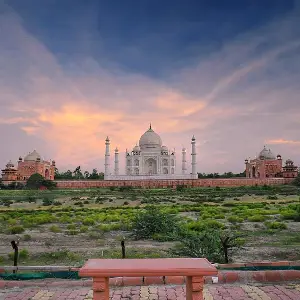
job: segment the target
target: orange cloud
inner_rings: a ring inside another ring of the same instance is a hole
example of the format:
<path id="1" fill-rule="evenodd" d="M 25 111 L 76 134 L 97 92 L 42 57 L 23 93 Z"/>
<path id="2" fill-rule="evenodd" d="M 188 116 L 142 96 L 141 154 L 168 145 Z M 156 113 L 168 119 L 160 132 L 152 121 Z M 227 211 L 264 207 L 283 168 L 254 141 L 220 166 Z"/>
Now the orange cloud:
<path id="1" fill-rule="evenodd" d="M 272 140 L 268 140 L 267 143 L 270 144 L 285 144 L 296 145 L 300 145 L 300 141 L 289 140 L 281 139 L 276 139 Z"/>

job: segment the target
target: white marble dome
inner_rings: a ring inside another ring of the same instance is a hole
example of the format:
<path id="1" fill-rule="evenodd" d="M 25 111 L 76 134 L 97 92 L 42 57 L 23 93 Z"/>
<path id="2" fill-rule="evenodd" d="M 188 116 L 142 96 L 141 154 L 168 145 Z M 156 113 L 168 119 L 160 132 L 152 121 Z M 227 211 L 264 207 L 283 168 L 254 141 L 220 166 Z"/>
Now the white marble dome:
<path id="1" fill-rule="evenodd" d="M 273 160 L 277 158 L 275 156 L 270 149 L 269 150 L 264 147 L 264 148 L 259 154 L 259 158 L 262 159 Z"/>
<path id="2" fill-rule="evenodd" d="M 149 149 L 150 151 L 151 147 L 153 149 L 161 148 L 162 144 L 162 141 L 159 135 L 152 130 L 151 125 L 150 127 L 141 137 L 139 141 L 139 145 L 142 150 L 145 149 Z"/>
<path id="3" fill-rule="evenodd" d="M 26 156 L 25 155 L 24 161 L 32 161 L 41 160 L 41 156 L 35 149 L 34 151 L 30 153 Z"/>
<path id="4" fill-rule="evenodd" d="M 133 151 L 140 151 L 140 148 L 137 144 L 133 149 Z"/>

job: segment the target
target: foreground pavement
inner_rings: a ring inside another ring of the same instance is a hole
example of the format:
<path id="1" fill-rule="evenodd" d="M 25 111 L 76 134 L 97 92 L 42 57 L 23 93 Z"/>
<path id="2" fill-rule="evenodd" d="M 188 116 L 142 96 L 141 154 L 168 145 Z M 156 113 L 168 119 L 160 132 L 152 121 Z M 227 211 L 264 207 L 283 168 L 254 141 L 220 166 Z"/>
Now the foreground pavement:
<path id="1" fill-rule="evenodd" d="M 206 284 L 204 291 L 204 299 L 207 300 L 300 300 L 300 284 L 265 285 L 251 285 L 237 284 L 233 285 L 227 284 Z M 92 291 L 90 287 L 36 287 L 12 288 L 0 289 L 0 300 L 64 300 L 72 299 L 75 300 L 88 300 L 92 299 Z M 112 300 L 185 300 L 185 286 L 179 285 L 168 285 L 166 286 L 131 286 L 119 288 L 111 288 L 110 295 Z"/>

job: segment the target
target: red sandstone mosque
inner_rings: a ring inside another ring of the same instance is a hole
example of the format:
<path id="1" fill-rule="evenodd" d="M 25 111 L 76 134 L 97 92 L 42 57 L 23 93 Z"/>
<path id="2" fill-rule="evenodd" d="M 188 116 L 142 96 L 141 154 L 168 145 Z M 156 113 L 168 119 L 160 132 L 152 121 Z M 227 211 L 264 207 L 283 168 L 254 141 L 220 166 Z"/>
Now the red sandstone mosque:
<path id="1" fill-rule="evenodd" d="M 277 177 L 290 178 L 295 178 L 298 174 L 298 167 L 294 165 L 293 161 L 289 159 L 285 162 L 285 166 L 283 166 L 282 158 L 279 154 L 275 157 L 271 150 L 264 147 L 264 149 L 260 152 L 258 156 L 253 159 L 245 159 L 246 171 L 246 178 L 272 178 Z"/>
<path id="2" fill-rule="evenodd" d="M 2 170 L 2 183 L 7 184 L 14 182 L 25 182 L 32 174 L 38 173 L 42 175 L 45 179 L 50 180 L 54 180 L 55 168 L 55 161 L 49 161 L 43 160 L 40 154 L 35 150 L 34 151 L 25 156 L 23 161 L 22 157 L 19 157 L 17 168 L 12 161 L 7 162 L 6 168 Z"/>

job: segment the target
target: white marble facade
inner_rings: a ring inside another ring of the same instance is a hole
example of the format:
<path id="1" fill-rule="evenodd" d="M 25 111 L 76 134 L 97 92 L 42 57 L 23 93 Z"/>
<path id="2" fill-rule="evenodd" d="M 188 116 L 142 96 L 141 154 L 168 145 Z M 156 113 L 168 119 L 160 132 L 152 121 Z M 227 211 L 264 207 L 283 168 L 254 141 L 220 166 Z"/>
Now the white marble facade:
<path id="1" fill-rule="evenodd" d="M 119 150 L 115 148 L 114 171 L 112 174 L 110 168 L 110 141 L 108 137 L 105 142 L 106 146 L 105 159 L 105 175 L 104 179 L 109 180 L 133 180 L 156 179 L 186 179 L 197 178 L 196 167 L 196 156 L 195 137 L 192 138 L 192 174 L 186 174 L 186 149 L 182 148 L 182 159 L 181 174 L 176 174 L 176 155 L 175 150 L 171 150 L 164 146 L 160 137 L 152 128 L 150 124 L 149 129 L 142 135 L 139 141 L 139 144 L 134 147 L 130 153 L 126 148 L 125 156 L 126 163 L 125 166 L 125 175 L 119 175 Z"/>

